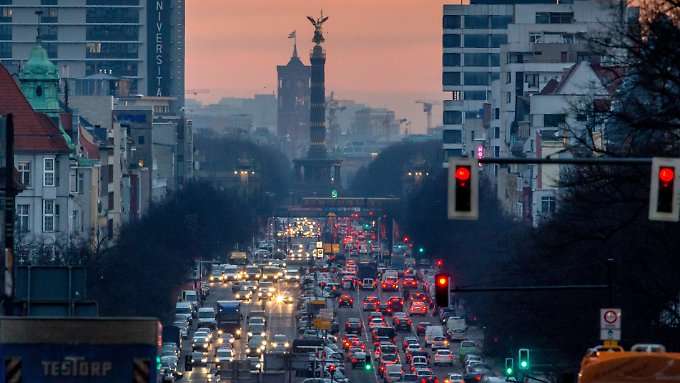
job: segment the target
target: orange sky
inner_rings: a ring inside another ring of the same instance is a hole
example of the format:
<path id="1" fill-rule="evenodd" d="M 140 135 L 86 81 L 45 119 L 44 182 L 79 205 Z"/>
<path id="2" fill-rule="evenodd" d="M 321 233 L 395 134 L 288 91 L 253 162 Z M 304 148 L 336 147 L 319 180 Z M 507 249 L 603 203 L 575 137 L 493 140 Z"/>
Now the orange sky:
<path id="1" fill-rule="evenodd" d="M 352 99 L 375 106 L 386 106 L 395 110 L 399 116 L 412 120 L 411 130 L 424 131 L 425 119 L 421 106 L 413 102 L 420 98 L 438 100 L 442 99 L 441 84 L 441 0 L 186 0 L 186 35 L 187 89 L 210 89 L 210 93 L 198 96 L 203 101 L 214 101 L 224 96 L 250 97 L 255 93 L 272 93 L 276 88 L 276 65 L 286 63 L 290 57 L 292 45 L 287 36 L 293 30 L 297 31 L 299 53 L 308 64 L 313 28 L 304 16 L 318 16 L 321 7 L 330 18 L 325 27 L 327 58 L 327 92 L 334 91 L 337 99 Z M 441 107 L 435 107 L 433 119 L 436 125 L 441 123 Z"/>

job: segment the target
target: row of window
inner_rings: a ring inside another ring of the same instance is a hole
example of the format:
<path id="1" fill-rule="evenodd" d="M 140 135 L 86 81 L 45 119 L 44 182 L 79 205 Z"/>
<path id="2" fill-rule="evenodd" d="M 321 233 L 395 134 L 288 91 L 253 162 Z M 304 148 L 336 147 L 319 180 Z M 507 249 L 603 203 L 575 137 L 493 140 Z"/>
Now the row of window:
<path id="1" fill-rule="evenodd" d="M 86 23 L 139 23 L 140 10 L 136 8 L 126 8 L 104 7 L 99 7 L 97 8 L 88 8 L 86 14 Z"/>
<path id="2" fill-rule="evenodd" d="M 60 186 L 59 168 L 60 164 L 59 160 L 55 158 L 43 158 L 43 186 L 48 187 L 56 187 Z M 22 185 L 27 188 L 31 188 L 33 184 L 32 181 L 32 164 L 28 161 L 18 161 L 16 167 L 19 174 Z"/>
<path id="3" fill-rule="evenodd" d="M 86 3 L 88 5 L 139 5 L 139 0 L 87 0 Z M 59 0 L 40 0 L 40 5 L 59 5 Z M 13 0 L 0 0 L 0 5 L 9 5 L 13 4 Z"/>
<path id="4" fill-rule="evenodd" d="M 462 72 L 462 83 L 461 80 L 461 72 L 443 72 L 443 85 L 489 85 L 493 81 L 499 79 L 499 73 L 495 72 Z"/>
<path id="5" fill-rule="evenodd" d="M 463 56 L 463 62 L 465 66 L 500 66 L 500 55 L 496 53 L 443 53 L 443 66 L 460 66 L 461 62 L 461 56 Z"/>
<path id="6" fill-rule="evenodd" d="M 12 40 L 12 25 L 10 24 L 0 24 L 0 40 Z"/>
<path id="7" fill-rule="evenodd" d="M 123 76 L 138 76 L 138 63 L 134 62 L 118 61 L 98 61 L 96 62 L 86 62 L 86 76 L 88 76 L 100 73 L 109 73 L 114 76 L 118 77 Z"/>
<path id="8" fill-rule="evenodd" d="M 86 33 L 86 40 L 113 41 L 135 41 L 139 40 L 139 26 L 115 25 L 110 25 L 102 26 L 96 25 L 94 26 L 87 26 Z"/>
<path id="9" fill-rule="evenodd" d="M 573 12 L 537 12 L 535 16 L 535 20 L 536 24 L 569 24 L 574 22 L 574 16 Z"/>
<path id="10" fill-rule="evenodd" d="M 513 22 L 513 17 L 510 15 L 466 15 L 462 17 L 459 15 L 445 15 L 443 18 L 443 29 L 458 29 L 462 28 L 469 29 L 506 29 L 509 24 Z M 461 19 L 465 23 L 461 24 Z"/>
<path id="11" fill-rule="evenodd" d="M 139 53 L 139 44 L 133 43 L 113 43 L 91 42 L 86 44 L 86 58 L 137 58 Z"/>
<path id="12" fill-rule="evenodd" d="M 502 45 L 507 43 L 507 34 L 465 34 L 462 39 L 463 47 L 470 48 L 498 48 Z M 457 48 L 461 47 L 461 34 L 444 34 L 442 43 L 444 48 Z"/>
<path id="13" fill-rule="evenodd" d="M 42 232 L 58 232 L 61 213 L 61 205 L 57 203 L 54 199 L 44 199 L 42 202 Z M 18 233 L 27 233 L 31 231 L 30 220 L 31 222 L 30 205 L 28 204 L 16 204 L 16 229 Z M 84 229 L 82 225 L 84 221 L 83 212 L 76 210 L 72 210 L 72 223 L 74 231 L 78 232 Z"/>

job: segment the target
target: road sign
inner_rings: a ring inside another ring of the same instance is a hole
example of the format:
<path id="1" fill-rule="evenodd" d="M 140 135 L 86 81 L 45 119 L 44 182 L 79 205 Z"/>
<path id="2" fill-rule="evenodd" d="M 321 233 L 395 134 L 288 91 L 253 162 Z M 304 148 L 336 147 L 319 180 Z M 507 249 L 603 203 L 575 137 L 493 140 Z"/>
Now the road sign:
<path id="1" fill-rule="evenodd" d="M 318 329 L 323 330 L 330 330 L 331 328 L 331 323 L 330 321 L 325 319 L 318 318 L 313 320 L 313 326 Z"/>
<path id="2" fill-rule="evenodd" d="M 621 340 L 621 309 L 617 308 L 604 308 L 600 310 L 600 340 Z"/>

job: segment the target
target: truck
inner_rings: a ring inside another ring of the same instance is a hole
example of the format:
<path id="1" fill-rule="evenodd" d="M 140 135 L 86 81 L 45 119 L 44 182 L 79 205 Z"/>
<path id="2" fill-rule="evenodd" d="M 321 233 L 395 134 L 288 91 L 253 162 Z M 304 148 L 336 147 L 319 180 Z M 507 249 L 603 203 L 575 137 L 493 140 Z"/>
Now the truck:
<path id="1" fill-rule="evenodd" d="M 225 332 L 232 333 L 236 339 L 240 338 L 241 332 L 242 313 L 241 310 L 241 302 L 236 300 L 221 300 L 216 302 L 216 317 L 217 327 Z"/>
<path id="2" fill-rule="evenodd" d="M 248 264 L 247 253 L 243 251 L 233 251 L 230 253 L 229 260 L 229 264 L 235 265 L 244 266 Z"/>
<path id="3" fill-rule="evenodd" d="M 358 264 L 358 273 L 357 277 L 360 279 L 371 278 L 375 279 L 377 274 L 377 264 L 373 261 L 360 261 Z"/>
<path id="4" fill-rule="evenodd" d="M 44 318 L 34 317 L 0 317 L 0 357 L 5 362 L 0 364 L 0 374 L 6 382 L 43 383 L 100 382 L 141 382 L 156 383 L 159 379 L 156 362 L 160 354 L 162 327 L 156 318 L 80 318 L 76 319 L 61 317 Z"/>

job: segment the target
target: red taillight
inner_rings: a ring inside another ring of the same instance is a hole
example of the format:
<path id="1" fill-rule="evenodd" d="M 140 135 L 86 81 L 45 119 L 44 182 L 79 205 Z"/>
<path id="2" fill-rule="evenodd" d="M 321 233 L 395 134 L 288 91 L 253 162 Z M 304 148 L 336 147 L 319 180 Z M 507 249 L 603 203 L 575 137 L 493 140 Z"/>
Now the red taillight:
<path id="1" fill-rule="evenodd" d="M 477 381 L 481 381 L 481 375 L 478 375 L 474 376 L 474 379 Z"/>
<path id="2" fill-rule="evenodd" d="M 355 358 L 352 358 L 352 363 L 356 363 L 359 361 Z"/>

